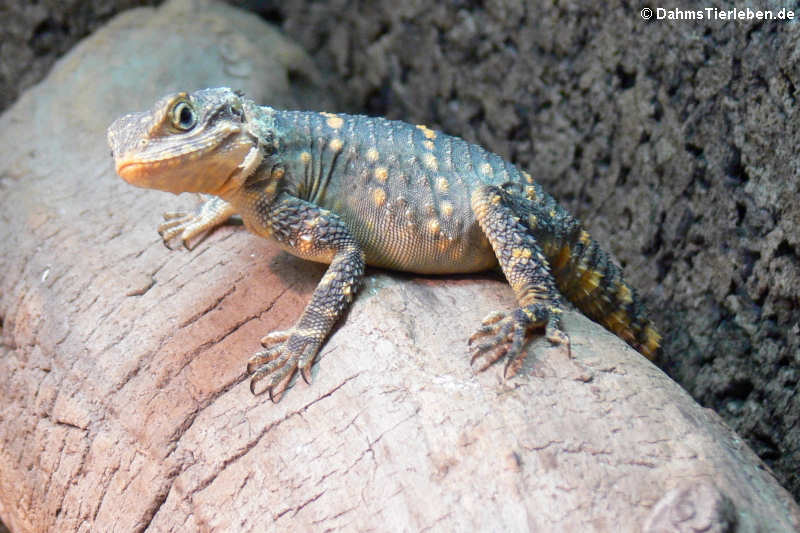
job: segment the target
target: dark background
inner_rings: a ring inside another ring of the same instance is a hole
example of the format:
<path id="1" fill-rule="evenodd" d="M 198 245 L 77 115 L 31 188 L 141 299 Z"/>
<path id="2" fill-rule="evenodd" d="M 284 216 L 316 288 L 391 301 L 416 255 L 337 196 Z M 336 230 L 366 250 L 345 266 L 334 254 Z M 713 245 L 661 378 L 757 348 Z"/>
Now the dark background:
<path id="1" fill-rule="evenodd" d="M 340 110 L 386 116 L 428 125 L 476 142 L 524 167 L 579 218 L 624 267 L 629 281 L 639 289 L 665 339 L 660 365 L 702 404 L 717 411 L 771 467 L 783 485 L 800 500 L 800 339 L 800 228 L 797 88 L 800 84 L 797 23 L 728 21 L 643 21 L 639 11 L 648 4 L 621 2 L 560 2 L 558 7 L 523 1 L 333 1 L 233 2 L 276 24 L 310 52 L 326 75 L 327 90 L 343 105 Z M 117 12 L 144 1 L 0 1 L 0 110 L 9 106 L 23 90 L 41 79 L 59 56 Z"/>

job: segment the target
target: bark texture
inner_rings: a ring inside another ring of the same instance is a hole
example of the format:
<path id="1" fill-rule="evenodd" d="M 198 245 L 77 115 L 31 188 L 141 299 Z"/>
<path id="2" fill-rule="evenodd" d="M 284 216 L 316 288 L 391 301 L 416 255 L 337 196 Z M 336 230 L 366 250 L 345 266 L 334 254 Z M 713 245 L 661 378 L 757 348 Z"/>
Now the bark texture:
<path id="1" fill-rule="evenodd" d="M 671 380 L 618 339 L 579 315 L 568 313 L 564 321 L 573 341 L 573 359 L 537 340 L 526 375 L 504 382 L 500 365 L 476 376 L 467 363 L 466 339 L 486 313 L 514 305 L 506 283 L 488 276 L 422 278 L 372 271 L 350 314 L 321 352 L 312 385 L 296 384 L 277 405 L 250 395 L 243 366 L 263 333 L 291 325 L 305 304 L 324 268 L 286 256 L 270 243 L 231 226 L 218 230 L 191 252 L 164 249 L 154 229 L 162 213 L 194 200 L 134 189 L 115 177 L 104 138 L 106 126 L 120 113 L 143 108 L 167 91 L 230 84 L 273 106 L 332 107 L 309 81 L 316 77 L 306 55 L 251 15 L 198 1 L 177 0 L 159 8 L 126 13 L 71 51 L 42 84 L 26 92 L 0 119 L 0 325 L 0 518 L 14 531 L 118 531 L 387 529 L 647 531 L 705 529 L 720 531 L 792 531 L 800 527 L 800 510 L 763 464 L 713 412 L 701 408 Z"/>

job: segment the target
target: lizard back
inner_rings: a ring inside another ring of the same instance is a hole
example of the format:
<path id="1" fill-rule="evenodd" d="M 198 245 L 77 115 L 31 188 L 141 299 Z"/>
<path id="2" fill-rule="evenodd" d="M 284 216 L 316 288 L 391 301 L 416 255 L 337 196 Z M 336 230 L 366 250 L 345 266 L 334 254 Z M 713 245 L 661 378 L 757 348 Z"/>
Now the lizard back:
<path id="1" fill-rule="evenodd" d="M 517 221 L 537 239 L 559 291 L 579 309 L 651 357 L 661 340 L 646 318 L 635 291 L 624 281 L 621 270 L 574 218 L 537 184 L 530 174 L 481 147 L 423 126 L 378 118 L 340 114 L 282 111 L 275 114 L 275 131 L 286 141 L 281 158 L 292 168 L 291 193 L 331 210 L 343 218 L 365 250 L 367 263 L 386 268 L 423 273 L 457 273 L 481 271 L 498 266 L 496 252 L 479 226 L 470 201 L 474 191 L 482 185 L 501 186 Z"/>
<path id="2" fill-rule="evenodd" d="M 281 111 L 275 115 L 274 128 L 286 143 L 279 148 L 280 157 L 290 176 L 285 186 L 293 194 L 331 210 L 344 219 L 364 248 L 368 263 L 376 266 L 420 273 L 457 273 L 483 271 L 495 267 L 497 261 L 490 244 L 478 225 L 470 204 L 471 193 L 477 185 L 513 182 L 533 185 L 533 178 L 502 158 L 462 139 L 434 131 L 424 126 L 363 116 Z"/>

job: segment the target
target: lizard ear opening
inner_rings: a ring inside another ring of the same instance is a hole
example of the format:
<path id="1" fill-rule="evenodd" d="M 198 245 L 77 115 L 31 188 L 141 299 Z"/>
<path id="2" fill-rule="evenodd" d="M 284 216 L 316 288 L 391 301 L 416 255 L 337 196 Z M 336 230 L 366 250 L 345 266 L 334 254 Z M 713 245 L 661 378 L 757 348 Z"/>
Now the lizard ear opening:
<path id="1" fill-rule="evenodd" d="M 184 100 L 179 100 L 173 107 L 170 113 L 172 123 L 175 128 L 183 131 L 187 131 L 191 129 L 196 125 L 197 119 L 197 115 L 191 104 Z"/>

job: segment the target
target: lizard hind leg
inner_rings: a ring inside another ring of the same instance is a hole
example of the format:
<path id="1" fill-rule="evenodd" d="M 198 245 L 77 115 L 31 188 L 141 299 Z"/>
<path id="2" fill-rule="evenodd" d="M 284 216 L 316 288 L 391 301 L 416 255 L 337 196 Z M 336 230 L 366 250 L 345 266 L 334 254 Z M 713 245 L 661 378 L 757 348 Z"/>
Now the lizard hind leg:
<path id="1" fill-rule="evenodd" d="M 496 254 L 499 263 L 515 294 L 520 307 L 509 314 L 495 312 L 486 317 L 481 326 L 470 338 L 471 361 L 482 360 L 479 370 L 484 370 L 502 357 L 507 356 L 505 372 L 506 378 L 515 375 L 524 362 L 523 349 L 530 330 L 544 327 L 546 337 L 551 343 L 560 345 L 570 351 L 569 339 L 561 325 L 562 308 L 559 295 L 547 261 L 534 237 L 511 208 L 512 203 L 507 192 L 498 187 L 485 185 L 474 191 L 471 198 L 472 208 L 478 222 Z"/>

